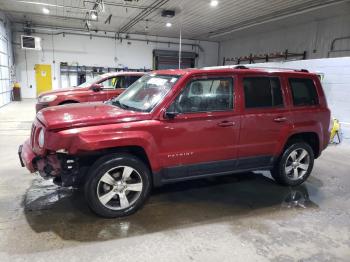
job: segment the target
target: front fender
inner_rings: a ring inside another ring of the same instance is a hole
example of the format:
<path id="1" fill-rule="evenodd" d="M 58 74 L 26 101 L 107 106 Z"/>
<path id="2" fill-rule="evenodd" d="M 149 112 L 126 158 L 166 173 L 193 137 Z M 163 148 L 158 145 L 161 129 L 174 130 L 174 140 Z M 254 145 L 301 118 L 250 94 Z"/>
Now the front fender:
<path id="1" fill-rule="evenodd" d="M 62 149 L 68 151 L 69 154 L 74 155 L 78 155 L 82 153 L 91 152 L 107 149 L 129 146 L 137 146 L 143 148 L 146 153 L 150 163 L 152 170 L 160 170 L 160 165 L 158 160 L 155 156 L 157 155 L 157 149 L 155 140 L 151 133 L 145 130 L 128 130 L 128 126 L 120 127 L 120 125 L 112 125 L 104 128 L 100 126 L 81 128 L 77 128 L 61 131 L 56 133 L 52 132 L 48 137 L 50 142 L 48 145 L 48 149 L 55 151 Z"/>
<path id="2" fill-rule="evenodd" d="M 73 144 L 71 149 L 73 153 L 79 153 L 79 151 L 94 151 L 98 150 L 114 148 L 128 146 L 137 146 L 143 148 L 146 153 L 153 171 L 159 169 L 159 164 L 156 158 L 151 156 L 157 156 L 156 149 L 156 144 L 152 135 L 145 131 L 128 131 L 126 132 L 109 133 L 104 133 L 102 138 L 100 134 L 85 134 L 79 135 L 77 140 Z"/>
<path id="3" fill-rule="evenodd" d="M 62 103 L 66 101 L 70 101 L 79 102 L 77 103 L 81 102 L 79 97 L 72 95 L 64 95 L 66 96 L 61 96 L 56 99 L 55 102 L 56 105 L 60 105 Z"/>

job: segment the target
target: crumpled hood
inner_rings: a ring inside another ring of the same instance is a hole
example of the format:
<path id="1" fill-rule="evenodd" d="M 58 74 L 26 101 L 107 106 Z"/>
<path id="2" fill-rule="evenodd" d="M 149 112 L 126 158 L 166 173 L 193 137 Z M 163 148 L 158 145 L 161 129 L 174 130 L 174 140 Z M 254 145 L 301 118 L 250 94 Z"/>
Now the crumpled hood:
<path id="1" fill-rule="evenodd" d="M 85 87 L 71 87 L 67 88 L 62 88 L 55 90 L 44 92 L 39 95 L 39 97 L 45 96 L 48 95 L 67 95 L 73 92 L 82 92 L 89 91 L 89 88 Z"/>
<path id="2" fill-rule="evenodd" d="M 66 129 L 74 127 L 82 127 L 96 125 L 113 124 L 123 122 L 140 121 L 150 119 L 150 114 L 142 112 L 128 111 L 112 105 L 100 103 L 82 103 L 80 104 L 70 104 L 46 108 L 38 112 L 37 117 L 40 122 L 45 125 L 46 128 L 50 130 L 55 129 Z"/>

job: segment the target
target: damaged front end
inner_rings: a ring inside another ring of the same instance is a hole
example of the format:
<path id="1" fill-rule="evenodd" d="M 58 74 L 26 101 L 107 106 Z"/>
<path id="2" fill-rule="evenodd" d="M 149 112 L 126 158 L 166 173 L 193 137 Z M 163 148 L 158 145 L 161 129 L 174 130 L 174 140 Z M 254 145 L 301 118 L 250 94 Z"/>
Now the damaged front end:
<path id="1" fill-rule="evenodd" d="M 80 173 L 81 173 L 79 168 L 78 159 L 75 157 L 60 153 L 47 154 L 49 155 L 42 157 L 36 157 L 33 161 L 33 166 L 37 171 L 43 178 L 48 179 L 53 178 L 53 182 L 58 185 L 66 187 L 73 186 L 79 186 Z"/>
<path id="2" fill-rule="evenodd" d="M 35 154 L 32 149 L 28 139 L 24 144 L 19 147 L 18 153 L 20 162 L 22 166 L 27 168 L 31 173 L 35 172 L 40 174 L 43 178 L 48 179 L 53 178 L 53 182 L 58 185 L 66 187 L 73 186 L 75 187 L 80 185 L 81 178 L 83 174 L 82 170 L 86 170 L 79 166 L 78 158 L 73 156 L 68 155 L 63 153 L 50 153 L 46 155 L 42 156 Z"/>
<path id="3" fill-rule="evenodd" d="M 20 162 L 22 166 L 27 168 L 32 173 L 39 173 L 43 178 L 48 179 L 53 178 L 53 182 L 58 185 L 66 187 L 73 186 L 79 186 L 80 178 L 82 174 L 80 171 L 85 169 L 79 166 L 77 157 L 67 154 L 67 152 L 59 152 L 47 145 L 48 141 L 51 140 L 56 141 L 62 139 L 58 138 L 51 139 L 48 137 L 49 133 L 43 123 L 36 118 L 32 126 L 30 138 L 25 141 L 19 148 L 18 153 Z"/>

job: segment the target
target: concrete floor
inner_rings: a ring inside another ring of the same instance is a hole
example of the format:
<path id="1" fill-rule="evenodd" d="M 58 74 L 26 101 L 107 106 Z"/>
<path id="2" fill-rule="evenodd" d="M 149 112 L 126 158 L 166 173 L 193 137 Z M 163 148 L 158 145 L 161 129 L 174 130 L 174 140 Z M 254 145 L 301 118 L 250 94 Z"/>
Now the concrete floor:
<path id="1" fill-rule="evenodd" d="M 28 137 L 32 119 L 34 118 L 34 101 L 25 101 L 20 103 L 13 103 L 0 109 L 0 261 L 152 261 L 318 261 L 350 261 L 350 142 L 346 141 L 341 146 L 330 146 L 316 162 L 312 175 L 304 185 L 294 188 L 281 187 L 259 172 L 240 174 L 208 180 L 201 180 L 171 185 L 155 190 L 143 209 L 128 218 L 107 220 L 96 217 L 87 208 L 81 192 L 68 189 L 60 189 L 49 182 L 28 173 L 26 169 L 20 167 L 17 155 L 17 147 Z"/>

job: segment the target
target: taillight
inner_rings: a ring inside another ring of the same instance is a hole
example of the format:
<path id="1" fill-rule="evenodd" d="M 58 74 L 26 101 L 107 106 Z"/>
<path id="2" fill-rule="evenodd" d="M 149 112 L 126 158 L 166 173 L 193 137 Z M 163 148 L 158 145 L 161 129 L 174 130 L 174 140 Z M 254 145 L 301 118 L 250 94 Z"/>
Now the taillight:
<path id="1" fill-rule="evenodd" d="M 333 128 L 334 124 L 334 121 L 331 116 L 330 118 L 329 131 L 330 133 Z"/>

